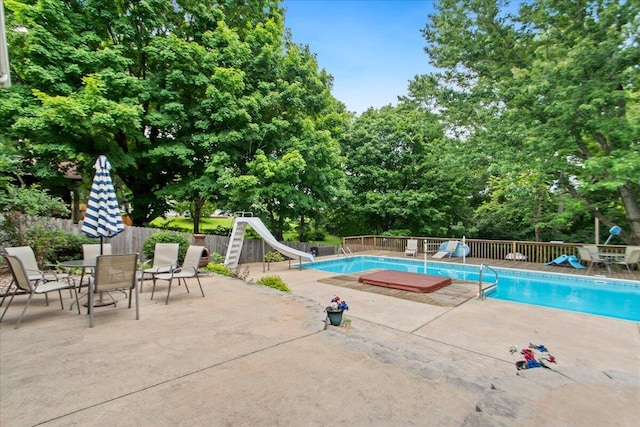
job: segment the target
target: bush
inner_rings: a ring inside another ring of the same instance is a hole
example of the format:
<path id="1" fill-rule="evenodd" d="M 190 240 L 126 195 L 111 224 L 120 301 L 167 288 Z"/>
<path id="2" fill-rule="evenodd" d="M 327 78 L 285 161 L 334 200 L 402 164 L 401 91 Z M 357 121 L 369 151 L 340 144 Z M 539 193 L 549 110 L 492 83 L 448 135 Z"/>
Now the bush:
<path id="1" fill-rule="evenodd" d="M 232 271 L 229 268 L 219 263 L 211 262 L 204 268 L 208 271 L 229 277 L 233 276 L 232 275 Z"/>
<path id="2" fill-rule="evenodd" d="M 210 255 L 210 259 L 211 263 L 219 264 L 223 264 L 225 260 L 225 256 L 222 255 L 217 253 L 218 252 L 214 252 Z"/>
<path id="3" fill-rule="evenodd" d="M 284 257 L 280 253 L 276 251 L 271 251 L 273 252 L 266 253 L 264 257 L 264 261 L 267 262 L 279 262 L 284 261 Z"/>
<path id="4" fill-rule="evenodd" d="M 146 260 L 153 259 L 156 243 L 179 243 L 179 250 L 178 263 L 182 264 L 188 248 L 190 244 L 189 240 L 185 237 L 183 235 L 171 232 L 160 232 L 152 235 L 143 243 L 143 254 Z"/>
<path id="5" fill-rule="evenodd" d="M 264 276 L 256 282 L 259 285 L 265 286 L 276 289 L 281 291 L 290 293 L 291 291 L 284 281 L 278 276 Z"/>
<path id="6" fill-rule="evenodd" d="M 41 226 L 35 226 L 24 231 L 19 242 L 17 242 L 17 246 L 30 246 L 33 250 L 40 268 L 44 268 L 48 264 L 53 264 L 56 262 L 81 258 L 82 252 L 82 244 L 87 243 L 92 243 L 91 239 L 83 235 L 78 235 L 58 229 L 47 229 Z"/>

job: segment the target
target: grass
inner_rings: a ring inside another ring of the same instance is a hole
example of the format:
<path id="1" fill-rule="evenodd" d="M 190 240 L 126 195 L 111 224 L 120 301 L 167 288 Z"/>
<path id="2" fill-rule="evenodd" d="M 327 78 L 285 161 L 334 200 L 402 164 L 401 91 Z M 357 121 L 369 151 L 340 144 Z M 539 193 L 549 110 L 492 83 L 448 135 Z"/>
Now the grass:
<path id="1" fill-rule="evenodd" d="M 193 232 L 193 219 L 184 217 L 171 217 L 167 218 L 157 217 L 150 224 L 151 227 L 164 228 L 168 226 L 179 228 L 185 232 Z M 200 232 L 204 234 L 211 234 L 218 227 L 233 228 L 233 218 L 200 218 Z M 311 243 L 316 243 L 320 245 L 335 246 L 342 244 L 342 239 L 337 236 L 327 235 L 325 239 L 321 241 L 314 241 Z M 294 230 L 285 231 L 283 235 L 285 241 L 298 241 L 298 233 Z"/>

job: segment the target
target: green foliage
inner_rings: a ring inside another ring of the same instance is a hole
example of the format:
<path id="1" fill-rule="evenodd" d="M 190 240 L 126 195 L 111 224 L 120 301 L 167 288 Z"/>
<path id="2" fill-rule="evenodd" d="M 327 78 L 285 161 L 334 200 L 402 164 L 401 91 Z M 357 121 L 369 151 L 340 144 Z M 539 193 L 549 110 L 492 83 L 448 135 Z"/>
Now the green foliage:
<path id="1" fill-rule="evenodd" d="M 169 232 L 161 232 L 150 235 L 143 244 L 143 253 L 146 260 L 152 259 L 154 254 L 156 243 L 179 243 L 179 255 L 178 260 L 179 264 L 182 264 L 188 248 L 190 244 L 189 240 L 181 234 Z"/>
<path id="2" fill-rule="evenodd" d="M 48 265 L 71 259 L 77 259 L 81 258 L 82 252 L 82 244 L 89 243 L 93 241 L 85 236 L 77 235 L 58 229 L 48 229 L 41 226 L 36 226 L 28 229 L 23 233 L 19 242 L 13 243 L 17 246 L 30 246 L 33 250 L 40 268 L 44 269 Z"/>
<path id="3" fill-rule="evenodd" d="M 619 0 L 609 1 L 536 0 L 522 4 L 519 10 L 508 13 L 499 10 L 500 3 L 493 0 L 441 0 L 423 31 L 432 65 L 441 71 L 430 76 L 420 76 L 410 84 L 410 99 L 420 103 L 437 105 L 443 124 L 463 135 L 457 144 L 465 146 L 470 169 L 488 185 L 478 193 L 483 206 L 475 212 L 480 234 L 493 237 L 493 230 L 510 230 L 543 240 L 545 236 L 571 233 L 577 223 L 589 217 L 598 216 L 603 224 L 622 224 L 627 243 L 640 242 L 640 181 L 640 160 L 638 152 L 640 99 L 637 86 L 640 69 L 637 43 L 637 18 L 640 14 L 640 3 Z M 560 214 L 563 224 L 555 219 Z"/>
<path id="4" fill-rule="evenodd" d="M 229 236 L 234 220 L 225 218 L 201 218 L 199 229 L 204 234 L 208 234 L 224 236 Z M 193 230 L 193 221 L 191 218 L 179 217 L 170 217 L 166 218 L 158 217 L 153 220 L 150 224 L 151 227 L 164 229 L 173 231 L 190 232 Z"/>
<path id="5" fill-rule="evenodd" d="M 379 110 L 369 109 L 355 120 L 343 143 L 343 151 L 347 159 L 347 181 L 351 194 L 337 200 L 338 210 L 330 217 L 331 231 L 341 235 L 375 233 L 379 234 L 392 229 L 407 229 L 414 235 L 422 234 L 431 235 L 449 234 L 451 223 L 455 223 L 472 213 L 467 196 L 476 185 L 455 147 L 445 137 L 443 128 L 434 114 L 417 104 L 407 101 L 397 107 L 387 106 Z"/>
<path id="6" fill-rule="evenodd" d="M 232 272 L 230 269 L 223 265 L 219 263 L 213 262 L 209 262 L 205 268 L 208 271 L 225 276 L 230 277 L 232 277 Z"/>
<path id="7" fill-rule="evenodd" d="M 270 262 L 279 262 L 284 261 L 284 257 L 280 253 L 276 251 L 271 251 L 273 252 L 269 252 L 264 255 L 264 261 L 269 263 Z"/>
<path id="8" fill-rule="evenodd" d="M 220 254 L 216 252 L 214 252 L 210 254 L 210 259 L 211 263 L 222 264 L 223 264 L 225 260 L 225 256 Z"/>
<path id="9" fill-rule="evenodd" d="M 71 8 L 66 2 L 13 0 L 5 3 L 6 28 L 26 27 L 35 31 L 9 31 L 7 35 L 15 84 L 0 97 L 0 138 L 10 143 L 25 162 L 25 173 L 62 193 L 71 189 L 62 165 L 72 162 L 82 176 L 92 177 L 92 162 L 99 153 L 109 158 L 120 187 L 127 187 L 131 192 L 131 215 L 135 225 L 145 224 L 165 211 L 170 203 L 179 202 L 191 212 L 193 232 L 200 232 L 200 221 L 213 206 L 234 210 L 251 209 L 265 213 L 276 230 L 288 219 L 316 215 L 332 201 L 342 173 L 337 142 L 350 117 L 331 94 L 332 76 L 320 69 L 311 49 L 294 43 L 284 25 L 284 10 L 277 1 L 259 0 L 248 2 L 213 1 L 75 2 Z M 268 154 L 268 161 L 263 162 L 258 150 Z M 278 176 L 271 176 L 272 166 L 277 165 Z M 87 177 L 82 187 L 91 185 Z M 252 162 L 261 163 L 250 170 Z"/>
<path id="10" fill-rule="evenodd" d="M 69 210 L 67 204 L 57 197 L 52 197 L 48 191 L 36 185 L 32 186 L 23 186 L 17 187 L 12 185 L 8 185 L 0 190 L 0 211 L 5 212 L 14 212 L 25 215 L 34 216 L 46 216 L 50 217 L 65 216 L 69 214 Z"/>
<path id="11" fill-rule="evenodd" d="M 16 187 L 12 185 L 8 185 L 0 190 L 0 211 L 3 215 L 0 219 L 0 241 L 10 245 L 19 246 L 26 240 L 24 234 L 31 228 L 43 228 L 43 222 L 37 217 L 67 215 L 69 210 L 66 204 L 60 199 L 51 195 L 37 186 L 25 187 Z"/>
<path id="12" fill-rule="evenodd" d="M 287 285 L 279 276 L 264 276 L 257 280 L 256 284 L 263 286 L 265 286 L 285 292 L 290 293 L 291 289 Z"/>

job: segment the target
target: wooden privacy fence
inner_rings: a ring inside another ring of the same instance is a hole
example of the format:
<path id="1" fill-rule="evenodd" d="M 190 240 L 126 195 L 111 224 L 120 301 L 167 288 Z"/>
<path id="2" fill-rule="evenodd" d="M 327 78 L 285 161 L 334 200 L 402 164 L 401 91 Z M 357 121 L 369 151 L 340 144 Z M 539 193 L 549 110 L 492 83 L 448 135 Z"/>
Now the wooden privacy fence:
<path id="1" fill-rule="evenodd" d="M 139 253 L 143 257 L 142 247 L 147 238 L 156 233 L 167 231 L 162 229 L 131 226 L 127 226 L 123 232 L 112 238 L 103 240 L 112 244 L 113 253 Z M 240 263 L 263 262 L 264 253 L 272 252 L 271 247 L 260 239 L 245 239 L 240 258 Z M 217 253 L 224 257 L 229 243 L 229 236 L 205 235 L 204 244 L 210 254 Z M 281 242 L 286 245 L 304 252 L 311 252 L 312 247 L 320 255 L 332 255 L 337 253 L 336 248 L 332 246 L 323 246 L 308 242 Z M 57 228 L 76 234 L 81 234 L 81 224 L 74 224 L 72 220 L 66 219 L 46 218 L 46 227 Z M 187 238 L 190 242 L 194 241 L 193 234 L 174 232 Z"/>
<path id="2" fill-rule="evenodd" d="M 465 243 L 469 248 L 468 257 L 488 259 L 522 261 L 537 263 L 543 263 L 551 261 L 561 255 L 577 255 L 576 247 L 584 245 L 580 243 L 544 242 L 511 241 L 472 239 L 465 239 Z M 427 253 L 435 253 L 442 244 L 450 240 L 462 241 L 462 239 L 454 238 L 406 237 L 365 235 L 342 238 L 345 251 L 357 252 L 375 250 L 381 250 L 399 252 L 404 252 L 409 239 L 418 240 L 419 253 L 423 254 L 426 246 Z M 618 245 L 597 245 L 601 248 L 607 247 L 607 252 L 624 253 L 626 246 Z"/>

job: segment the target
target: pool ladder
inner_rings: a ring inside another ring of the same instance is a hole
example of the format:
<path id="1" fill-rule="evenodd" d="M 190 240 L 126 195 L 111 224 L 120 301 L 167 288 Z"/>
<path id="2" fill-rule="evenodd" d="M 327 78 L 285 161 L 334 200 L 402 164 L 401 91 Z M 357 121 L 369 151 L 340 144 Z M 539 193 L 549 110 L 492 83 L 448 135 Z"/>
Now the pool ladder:
<path id="1" fill-rule="evenodd" d="M 495 288 L 498 284 L 498 274 L 496 270 L 485 264 L 481 264 L 479 270 L 478 295 L 478 299 L 484 300 L 487 292 Z M 490 271 L 495 275 L 495 281 L 485 288 L 483 288 L 483 272 L 484 268 Z"/>
<path id="2" fill-rule="evenodd" d="M 353 255 L 353 254 L 349 247 L 347 245 L 346 250 L 341 246 L 338 249 L 338 256 L 342 255 L 341 254 L 341 252 L 346 256 L 350 255 L 349 254 Z"/>

